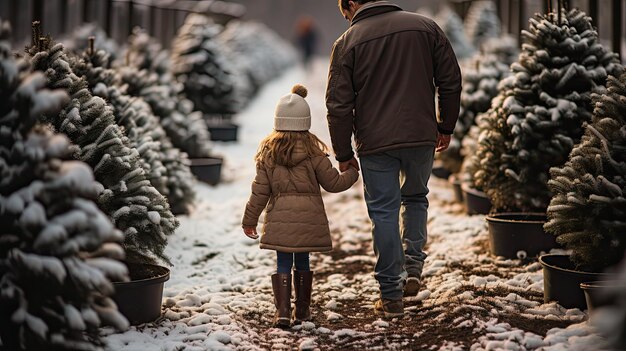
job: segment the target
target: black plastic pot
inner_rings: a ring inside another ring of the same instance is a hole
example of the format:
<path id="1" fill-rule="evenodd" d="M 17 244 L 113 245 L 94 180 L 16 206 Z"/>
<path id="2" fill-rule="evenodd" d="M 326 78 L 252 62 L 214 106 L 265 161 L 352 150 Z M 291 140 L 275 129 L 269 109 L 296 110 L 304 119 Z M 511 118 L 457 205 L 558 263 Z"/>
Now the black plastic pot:
<path id="1" fill-rule="evenodd" d="M 471 215 L 478 214 L 487 214 L 490 212 L 492 205 L 489 198 L 484 192 L 471 188 L 466 184 L 461 184 L 467 214 Z"/>
<path id="2" fill-rule="evenodd" d="M 433 165 L 432 172 L 431 170 L 432 175 L 438 178 L 444 179 L 448 179 L 452 173 L 447 169 L 443 166 L 442 162 L 438 161 L 435 161 Z"/>
<path id="3" fill-rule="evenodd" d="M 464 201 L 463 191 L 461 185 L 461 180 L 456 177 L 458 176 L 454 175 L 451 175 L 448 179 L 453 189 L 454 195 L 457 202 L 463 203 Z"/>
<path id="4" fill-rule="evenodd" d="M 580 287 L 583 291 L 588 309 L 590 312 L 595 308 L 616 304 L 614 292 L 626 290 L 626 281 L 614 280 L 597 280 L 599 281 L 581 283 Z"/>
<path id="5" fill-rule="evenodd" d="M 586 309 L 586 301 L 583 291 L 580 287 L 580 284 L 586 282 L 594 282 L 603 279 L 610 279 L 611 276 L 606 274 L 585 272 L 575 270 L 574 264 L 570 260 L 569 255 L 563 255 L 547 254 L 539 257 L 539 261 L 543 267 L 544 287 L 544 302 L 556 301 L 562 306 L 568 308 L 578 308 L 582 310 Z"/>
<path id="6" fill-rule="evenodd" d="M 231 122 L 221 121 L 207 121 L 207 127 L 210 133 L 210 137 L 212 141 L 237 141 L 238 130 L 239 126 Z"/>
<path id="7" fill-rule="evenodd" d="M 173 214 L 177 216 L 180 215 L 185 215 L 190 213 L 190 210 L 187 205 L 170 205 L 170 209 L 172 213 Z"/>
<path id="8" fill-rule="evenodd" d="M 198 158 L 190 159 L 190 168 L 195 177 L 200 181 L 204 182 L 211 185 L 216 185 L 220 182 L 221 178 L 221 172 L 223 163 L 223 159 L 218 157 L 209 157 L 207 158 Z"/>
<path id="9" fill-rule="evenodd" d="M 524 251 L 526 257 L 534 257 L 538 255 L 542 252 L 548 252 L 553 248 L 558 246 L 554 236 L 544 232 L 543 227 L 547 219 L 546 213 L 496 213 L 486 217 L 488 224 L 490 248 L 492 254 L 496 256 L 502 256 L 506 258 L 518 258 L 518 252 Z"/>
<path id="10" fill-rule="evenodd" d="M 114 282 L 115 292 L 113 298 L 117 305 L 120 312 L 127 318 L 131 325 L 135 325 L 155 321 L 161 314 L 161 307 L 164 283 L 169 280 L 170 272 L 168 268 L 160 266 L 147 264 L 128 264 L 131 281 L 127 282 Z"/>

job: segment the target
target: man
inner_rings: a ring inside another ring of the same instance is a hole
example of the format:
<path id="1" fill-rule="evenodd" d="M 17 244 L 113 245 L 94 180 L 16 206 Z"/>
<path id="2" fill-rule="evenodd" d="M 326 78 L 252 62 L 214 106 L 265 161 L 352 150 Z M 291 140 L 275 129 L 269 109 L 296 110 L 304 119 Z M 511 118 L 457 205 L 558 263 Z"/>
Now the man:
<path id="1" fill-rule="evenodd" d="M 415 296 L 420 289 L 422 269 L 426 255 L 423 251 L 426 241 L 428 179 L 432 169 L 434 151 L 441 152 L 447 148 L 459 113 L 461 85 L 460 70 L 454 53 L 449 42 L 440 28 L 431 20 L 417 14 L 406 12 L 388 1 L 374 0 L 338 0 L 341 14 L 350 22 L 350 27 L 335 43 L 332 54 L 326 98 L 329 127 L 333 148 L 342 171 L 351 166 L 359 167 L 352 148 L 351 139 L 353 132 L 362 170 L 368 212 L 371 219 L 374 248 L 377 259 L 375 275 L 380 287 L 381 297 L 375 304 L 375 310 L 387 317 L 402 316 L 404 311 L 402 296 Z M 439 95 L 440 123 L 436 121 L 435 100 L 436 87 Z"/>

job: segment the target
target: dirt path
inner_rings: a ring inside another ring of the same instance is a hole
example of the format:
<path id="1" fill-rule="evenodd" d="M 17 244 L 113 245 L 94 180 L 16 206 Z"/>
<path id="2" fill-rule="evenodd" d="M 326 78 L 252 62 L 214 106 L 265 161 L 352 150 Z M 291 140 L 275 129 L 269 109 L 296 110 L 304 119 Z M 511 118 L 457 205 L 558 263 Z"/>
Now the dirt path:
<path id="1" fill-rule="evenodd" d="M 467 349 L 498 329 L 493 327 L 505 322 L 510 330 L 522 330 L 536 335 L 537 340 L 543 339 L 551 328 L 564 328 L 585 318 L 583 313 L 567 312 L 555 306 L 545 316 L 535 315 L 529 309 L 540 307 L 543 302 L 543 296 L 536 282 L 540 273 L 538 264 L 532 261 L 503 261 L 488 255 L 487 233 L 482 217 L 467 217 L 459 206 L 450 202 L 451 194 L 445 183 L 436 179 L 431 182 L 431 218 L 429 226 L 430 237 L 427 249 L 430 253 L 425 269 L 425 287 L 417 297 L 405 299 L 406 315 L 401 319 L 383 320 L 373 313 L 373 301 L 378 297 L 378 287 L 372 273 L 375 260 L 370 235 L 370 226 L 358 188 L 346 194 L 326 197 L 327 209 L 332 218 L 342 218 L 341 225 L 333 225 L 335 248 L 333 252 L 314 256 L 313 265 L 315 272 L 313 307 L 314 317 L 311 322 L 287 331 L 271 328 L 272 305 L 265 311 L 243 312 L 241 316 L 259 336 L 258 342 L 262 347 L 274 350 L 311 349 L 365 349 L 369 350 L 412 349 Z M 265 295 L 271 301 L 271 290 L 267 287 L 254 292 Z"/>

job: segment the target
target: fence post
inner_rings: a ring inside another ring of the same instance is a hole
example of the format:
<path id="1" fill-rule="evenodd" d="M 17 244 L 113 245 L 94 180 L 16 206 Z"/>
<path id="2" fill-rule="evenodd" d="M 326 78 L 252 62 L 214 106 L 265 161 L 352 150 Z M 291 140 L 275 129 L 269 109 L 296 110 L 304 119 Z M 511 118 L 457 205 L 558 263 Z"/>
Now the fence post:
<path id="1" fill-rule="evenodd" d="M 613 27 L 612 29 L 613 51 L 618 54 L 621 59 L 622 55 L 621 50 L 622 45 L 621 41 L 622 31 L 622 0 L 613 0 L 613 7 L 612 11 L 613 15 L 613 19 L 612 23 Z"/>
<path id="2" fill-rule="evenodd" d="M 62 33 L 66 33 L 66 32 L 68 28 L 67 24 L 68 18 L 68 13 L 67 15 L 68 10 L 67 1 L 69 0 L 60 0 L 60 17 L 61 15 L 60 22 L 61 20 L 60 31 Z"/>
<path id="3" fill-rule="evenodd" d="M 44 13 L 43 9 L 44 5 L 43 0 L 34 0 L 33 3 L 32 11 L 31 16 L 31 22 L 34 21 L 38 21 L 42 22 L 43 13 Z M 16 17 L 15 19 L 12 20 L 16 20 Z"/>
<path id="4" fill-rule="evenodd" d="M 156 33 L 157 23 L 157 8 L 154 2 L 155 1 L 151 1 L 149 5 L 149 9 L 150 25 L 151 30 L 150 31 L 153 37 L 157 37 L 157 31 Z"/>
<path id="5" fill-rule="evenodd" d="M 16 21 L 19 17 L 19 7 L 17 3 L 17 1 L 11 1 L 9 4 L 9 10 L 10 18 L 14 21 Z M 22 26 L 19 25 L 19 23 L 14 23 L 12 28 L 13 32 L 12 38 L 13 42 L 16 42 L 17 38 L 18 38 L 23 34 L 21 28 Z"/>
<path id="6" fill-rule="evenodd" d="M 128 9 L 127 7 L 128 19 L 127 17 L 128 23 L 128 35 L 129 37 L 132 33 L 133 29 L 133 11 L 134 13 L 133 4 L 133 0 L 129 0 L 127 1 Z"/>
<path id="7" fill-rule="evenodd" d="M 589 14 L 592 19 L 593 24 L 597 27 L 598 27 L 598 0 L 589 0 Z"/>
<path id="8" fill-rule="evenodd" d="M 518 17 L 518 44 L 521 48 L 522 42 L 522 31 L 525 27 L 526 18 L 525 17 L 525 0 L 519 0 Z"/>
<path id="9" fill-rule="evenodd" d="M 82 17 L 82 23 L 87 23 L 89 20 L 90 4 L 90 0 L 83 0 Z"/>
<path id="10" fill-rule="evenodd" d="M 113 6 L 112 4 L 113 0 L 106 0 L 104 17 L 105 17 L 104 29 L 107 34 L 107 36 L 112 37 L 111 19 L 112 15 L 112 10 Z"/>

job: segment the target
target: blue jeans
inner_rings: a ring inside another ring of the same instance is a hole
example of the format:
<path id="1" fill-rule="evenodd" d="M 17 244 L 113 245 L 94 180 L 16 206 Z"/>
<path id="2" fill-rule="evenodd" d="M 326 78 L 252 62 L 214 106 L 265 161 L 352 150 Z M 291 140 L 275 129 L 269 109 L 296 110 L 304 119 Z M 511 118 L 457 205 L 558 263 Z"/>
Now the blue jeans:
<path id="1" fill-rule="evenodd" d="M 376 255 L 375 276 L 379 284 L 382 298 L 397 300 L 402 298 L 404 282 L 408 276 L 419 276 L 426 255 L 423 250 L 427 240 L 427 217 L 428 201 L 426 197 L 428 190 L 427 183 L 431 173 L 434 155 L 434 146 L 420 146 L 389 151 L 360 157 L 367 208 L 372 222 L 372 230 L 374 249 Z"/>
<path id="2" fill-rule="evenodd" d="M 290 274 L 295 260 L 295 269 L 299 271 L 310 271 L 309 256 L 309 252 L 295 253 L 289 253 L 281 252 L 277 251 L 277 273 L 285 273 Z"/>

